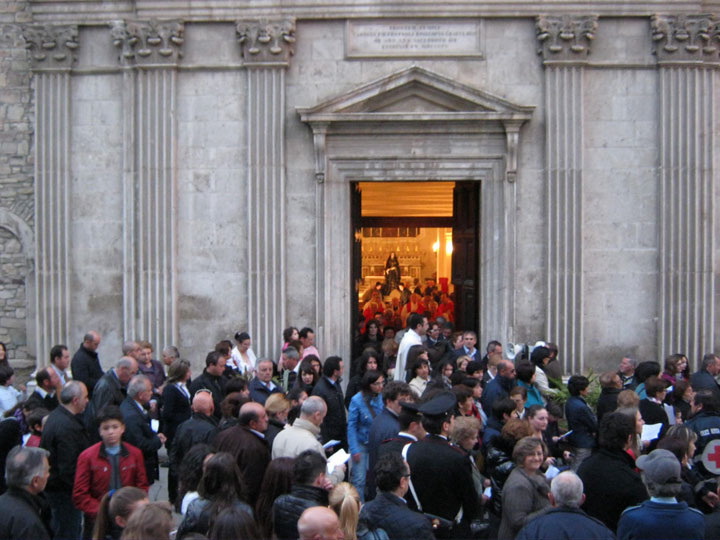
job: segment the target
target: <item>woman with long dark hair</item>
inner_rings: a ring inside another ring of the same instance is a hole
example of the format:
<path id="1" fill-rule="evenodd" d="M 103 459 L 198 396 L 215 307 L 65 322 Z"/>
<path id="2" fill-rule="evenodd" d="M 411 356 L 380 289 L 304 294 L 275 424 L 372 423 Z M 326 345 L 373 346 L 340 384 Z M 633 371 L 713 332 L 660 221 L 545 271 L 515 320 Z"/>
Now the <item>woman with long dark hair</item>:
<path id="1" fill-rule="evenodd" d="M 350 474 L 351 482 L 356 488 L 360 494 L 361 500 L 364 500 L 365 483 L 369 456 L 367 446 L 370 429 L 374 419 L 383 409 L 382 391 L 384 384 L 384 377 L 381 372 L 373 370 L 367 370 L 363 376 L 360 391 L 353 397 L 350 403 L 347 428 L 348 440 L 352 461 Z"/>
<path id="2" fill-rule="evenodd" d="M 290 493 L 292 485 L 294 459 L 285 457 L 273 459 L 268 466 L 265 472 L 261 489 L 255 508 L 255 513 L 258 525 L 262 534 L 262 538 L 271 538 L 273 529 L 272 516 L 272 506 L 274 501 L 281 495 Z"/>
<path id="3" fill-rule="evenodd" d="M 205 463 L 203 475 L 198 487 L 199 498 L 191 503 L 185 516 L 178 529 L 177 538 L 181 540 L 184 535 L 193 532 L 207 535 L 216 517 L 227 508 L 235 508 L 246 512 L 252 516 L 254 511 L 245 501 L 245 489 L 236 460 L 232 455 L 226 452 L 219 452 Z"/>

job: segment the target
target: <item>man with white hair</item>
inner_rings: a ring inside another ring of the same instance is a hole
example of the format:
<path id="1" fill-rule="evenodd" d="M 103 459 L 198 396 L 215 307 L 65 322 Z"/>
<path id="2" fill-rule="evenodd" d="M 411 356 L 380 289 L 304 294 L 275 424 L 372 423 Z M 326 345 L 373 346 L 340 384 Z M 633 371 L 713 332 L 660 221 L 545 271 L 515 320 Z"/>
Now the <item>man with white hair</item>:
<path id="1" fill-rule="evenodd" d="M 519 533 L 515 540 L 574 540 L 578 538 L 589 540 L 611 540 L 616 537 L 601 521 L 589 516 L 579 508 L 585 500 L 582 481 L 573 471 L 566 471 L 555 477 L 551 484 L 551 491 L 547 494 L 552 506 L 543 514 L 530 521 Z"/>
<path id="2" fill-rule="evenodd" d="M 5 539 L 18 539 L 49 540 L 52 536 L 48 515 L 43 509 L 47 507 L 47 503 L 41 498 L 40 493 L 44 491 L 50 472 L 49 459 L 49 451 L 39 448 L 17 446 L 10 451 L 7 459 L 5 473 L 8 491 L 0 497 L 0 506 L 3 510 L 0 514 L 0 535 Z"/>
<path id="3" fill-rule="evenodd" d="M 157 452 L 166 440 L 164 434 L 154 432 L 151 427 L 151 421 L 146 406 L 152 397 L 152 385 L 149 379 L 144 375 L 136 375 L 128 383 L 127 396 L 120 406 L 125 422 L 126 429 L 124 435 L 124 440 L 140 449 L 143 453 L 148 481 L 150 484 L 159 479 L 159 465 Z"/>
<path id="4" fill-rule="evenodd" d="M 305 400 L 301 406 L 300 415 L 291 426 L 284 429 L 274 438 L 272 450 L 272 459 L 283 457 L 295 458 L 301 453 L 307 450 L 313 450 L 326 457 L 325 449 L 319 441 L 320 427 L 327 413 L 327 406 L 324 400 L 318 396 L 311 396 Z M 344 465 L 335 469 L 329 477 L 335 486 L 342 481 L 344 474 Z"/>

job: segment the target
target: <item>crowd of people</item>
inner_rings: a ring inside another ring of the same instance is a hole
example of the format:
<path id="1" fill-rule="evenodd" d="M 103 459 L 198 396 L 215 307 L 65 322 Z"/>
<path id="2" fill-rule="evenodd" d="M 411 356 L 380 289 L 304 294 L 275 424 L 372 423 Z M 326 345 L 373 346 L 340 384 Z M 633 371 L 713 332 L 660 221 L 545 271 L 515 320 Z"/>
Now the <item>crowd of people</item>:
<path id="1" fill-rule="evenodd" d="M 27 539 L 182 539 L 343 539 L 347 540 L 496 538 L 501 539 L 720 538 L 720 499 L 716 476 L 720 473 L 720 356 L 708 353 L 692 376 L 686 356 L 672 354 L 663 364 L 622 357 L 617 370 L 600 374 L 596 382 L 575 373 L 564 383 L 557 345 L 541 342 L 508 360 L 499 341 L 490 341 L 481 353 L 475 331 L 457 331 L 445 317 L 411 312 L 403 328 L 385 327 L 372 315 L 359 325 L 354 358 L 348 367 L 340 356 L 320 356 L 310 327 L 285 329 L 281 356 L 275 359 L 255 355 L 245 331 L 216 344 L 206 357 L 204 370 L 196 375 L 176 347 L 168 346 L 156 360 L 152 343 L 125 341 L 112 368 L 103 371 L 99 356 L 100 334 L 88 331 L 73 357 L 63 344 L 51 348 L 49 366 L 37 370 L 33 392 L 15 384 L 13 368 L 0 356 L 0 464 L 6 472 L 0 484 L 0 538 Z M 147 492 L 167 466 L 167 493 L 151 503 Z"/>

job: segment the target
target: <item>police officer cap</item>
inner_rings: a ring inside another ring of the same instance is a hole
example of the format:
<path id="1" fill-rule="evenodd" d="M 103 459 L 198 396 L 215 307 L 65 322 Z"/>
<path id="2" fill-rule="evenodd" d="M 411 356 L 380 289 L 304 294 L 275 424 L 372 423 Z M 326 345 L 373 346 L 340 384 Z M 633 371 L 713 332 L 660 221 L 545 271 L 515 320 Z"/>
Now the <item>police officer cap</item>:
<path id="1" fill-rule="evenodd" d="M 414 402 L 410 402 L 400 401 L 399 404 L 403 411 L 404 412 L 414 414 L 419 414 L 420 405 Z"/>
<path id="2" fill-rule="evenodd" d="M 451 392 L 447 391 L 439 394 L 429 401 L 420 406 L 419 411 L 425 416 L 432 418 L 443 418 L 452 413 L 457 403 L 456 396 Z"/>

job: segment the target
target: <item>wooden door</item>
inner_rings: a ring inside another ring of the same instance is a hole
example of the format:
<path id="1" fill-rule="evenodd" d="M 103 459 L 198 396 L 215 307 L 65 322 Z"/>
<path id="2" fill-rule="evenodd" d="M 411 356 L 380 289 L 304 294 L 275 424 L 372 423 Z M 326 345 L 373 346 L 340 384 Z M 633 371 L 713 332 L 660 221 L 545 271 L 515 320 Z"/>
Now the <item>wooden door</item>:
<path id="1" fill-rule="evenodd" d="M 455 324 L 456 330 L 472 330 L 478 332 L 479 304 L 479 234 L 480 184 L 476 182 L 457 182 L 454 189 L 453 198 L 453 234 L 452 281 L 455 293 Z"/>

